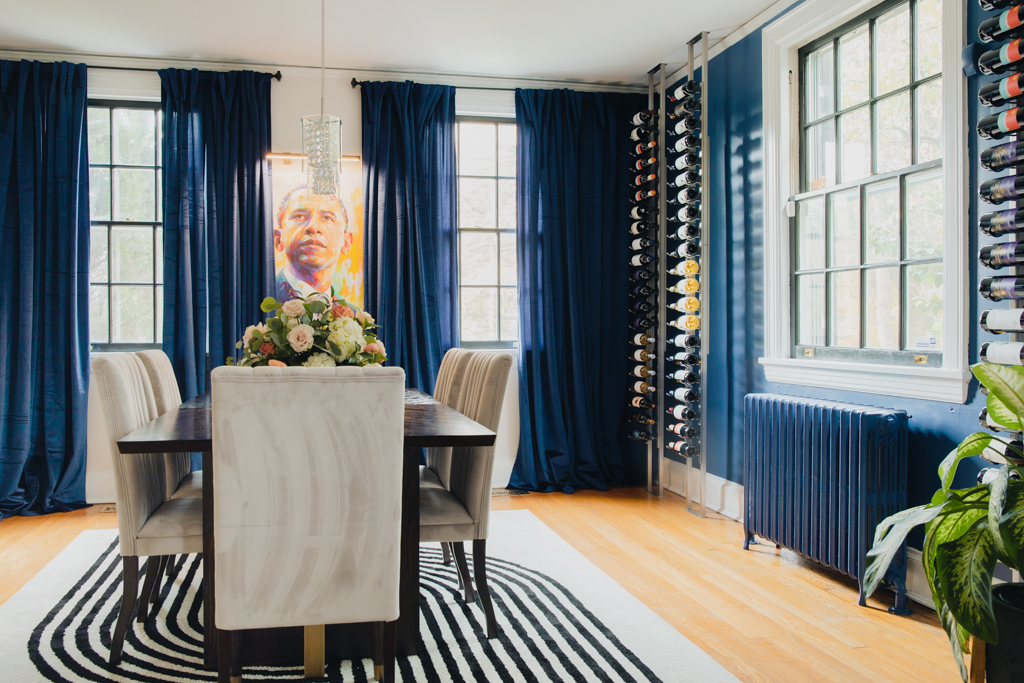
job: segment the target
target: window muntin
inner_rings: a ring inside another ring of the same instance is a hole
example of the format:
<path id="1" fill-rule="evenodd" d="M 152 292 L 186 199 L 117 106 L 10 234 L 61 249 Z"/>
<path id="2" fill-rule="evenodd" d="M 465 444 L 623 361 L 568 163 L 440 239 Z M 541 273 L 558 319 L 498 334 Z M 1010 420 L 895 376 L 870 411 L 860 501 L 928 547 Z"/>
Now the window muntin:
<path id="1" fill-rule="evenodd" d="M 514 347 L 518 338 L 517 256 L 516 251 L 516 128 L 514 124 L 477 119 L 460 119 L 457 125 L 460 337 L 463 346 L 496 347 Z"/>
<path id="2" fill-rule="evenodd" d="M 162 327 L 162 275 L 161 116 L 158 103 L 113 102 L 90 100 L 88 108 L 88 135 L 90 174 L 91 258 L 90 267 L 90 340 L 95 350 L 156 346 L 160 343 Z"/>
<path id="3" fill-rule="evenodd" d="M 941 0 L 907 0 L 886 3 L 801 50 L 801 193 L 792 198 L 796 205 L 793 234 L 793 355 L 890 364 L 941 366 L 943 312 L 942 289 L 942 232 L 934 227 L 943 225 L 941 63 L 937 36 L 941 36 Z"/>

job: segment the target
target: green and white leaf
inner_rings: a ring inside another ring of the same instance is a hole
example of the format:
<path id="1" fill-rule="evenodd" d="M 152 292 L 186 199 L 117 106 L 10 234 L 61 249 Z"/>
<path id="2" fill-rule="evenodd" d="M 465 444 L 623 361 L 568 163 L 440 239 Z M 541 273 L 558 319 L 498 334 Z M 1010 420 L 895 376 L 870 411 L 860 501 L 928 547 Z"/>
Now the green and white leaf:
<path id="1" fill-rule="evenodd" d="M 1008 566 L 1019 571 L 1024 570 L 1024 482 L 1013 480 L 1009 480 L 1007 488 L 1007 493 L 1002 515 L 999 521 L 998 530 L 1003 545 L 1005 558 L 1004 563 Z"/>
<path id="2" fill-rule="evenodd" d="M 961 460 L 967 457 L 979 455 L 988 447 L 994 437 L 990 434 L 976 432 L 965 438 L 942 462 L 939 467 L 938 472 L 942 485 L 942 490 L 946 491 L 950 488 L 958 466 Z"/>
<path id="3" fill-rule="evenodd" d="M 980 363 L 971 367 L 972 372 L 989 390 L 987 405 L 989 416 L 1000 425 L 1013 429 L 1019 429 L 1024 416 L 1024 367 L 984 363 Z"/>
<path id="4" fill-rule="evenodd" d="M 997 643 L 997 631 L 992 607 L 991 590 L 996 558 L 995 543 L 989 529 L 987 515 L 975 522 L 969 530 L 958 538 L 938 545 L 935 555 L 935 564 L 943 595 L 955 620 L 971 633 L 987 642 Z"/>
<path id="5" fill-rule="evenodd" d="M 901 511 L 883 520 L 876 529 L 875 540 L 872 548 L 868 551 L 864 580 L 865 595 L 870 596 L 875 592 L 886 574 L 892 561 L 909 532 L 916 526 L 930 522 L 942 511 L 943 505 L 938 506 L 921 506 Z"/>

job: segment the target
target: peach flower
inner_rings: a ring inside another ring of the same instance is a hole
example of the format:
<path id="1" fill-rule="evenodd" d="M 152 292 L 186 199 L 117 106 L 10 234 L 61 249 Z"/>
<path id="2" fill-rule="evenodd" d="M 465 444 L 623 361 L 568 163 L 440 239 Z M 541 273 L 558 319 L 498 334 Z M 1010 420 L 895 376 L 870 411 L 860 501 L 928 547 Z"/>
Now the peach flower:
<path id="1" fill-rule="evenodd" d="M 273 359 L 268 361 L 268 366 L 275 367 L 287 367 L 286 364 L 278 360 L 273 360 Z"/>
<path id="2" fill-rule="evenodd" d="M 348 306 L 340 303 L 337 303 L 332 306 L 331 311 L 332 315 L 336 318 L 346 317 L 351 319 L 355 315 L 352 309 Z"/>
<path id="3" fill-rule="evenodd" d="M 374 318 L 369 314 L 362 310 L 355 313 L 355 318 L 361 325 L 365 326 L 369 325 L 373 325 L 375 322 Z"/>
<path id="4" fill-rule="evenodd" d="M 263 342 L 259 348 L 259 352 L 265 355 L 269 356 L 275 351 L 276 347 L 274 343 L 270 341 L 265 341 L 267 342 Z"/>
<path id="5" fill-rule="evenodd" d="M 287 339 L 293 350 L 298 353 L 305 351 L 312 347 L 314 339 L 314 331 L 312 327 L 304 324 L 300 324 L 293 328 L 287 335 Z"/>
<path id="6" fill-rule="evenodd" d="M 372 342 L 363 346 L 362 352 L 367 353 L 383 353 L 382 345 L 376 342 Z"/>

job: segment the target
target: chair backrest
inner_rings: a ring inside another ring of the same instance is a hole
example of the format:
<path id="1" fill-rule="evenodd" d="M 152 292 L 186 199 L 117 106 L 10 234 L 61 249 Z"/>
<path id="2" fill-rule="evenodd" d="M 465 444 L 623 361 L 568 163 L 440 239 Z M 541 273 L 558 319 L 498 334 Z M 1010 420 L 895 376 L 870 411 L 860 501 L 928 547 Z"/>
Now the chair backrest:
<path id="1" fill-rule="evenodd" d="M 117 447 L 117 441 L 136 429 L 148 423 L 157 416 L 149 377 L 139 358 L 131 353 L 108 353 L 94 355 L 91 363 L 92 373 L 91 381 L 95 383 L 107 434 L 115 481 L 115 491 L 121 556 L 136 556 L 136 540 L 138 533 L 150 516 L 164 501 L 166 482 L 163 454 L 122 455 Z"/>
<path id="2" fill-rule="evenodd" d="M 452 348 L 445 354 L 439 369 L 434 391 L 434 398 L 440 402 L 454 409 L 459 410 L 466 369 L 474 352 L 470 350 L 458 348 Z M 446 487 L 448 486 L 450 465 L 452 452 L 452 447 L 427 447 L 426 452 L 426 461 L 427 467 L 434 471 Z"/>
<path id="3" fill-rule="evenodd" d="M 180 392 L 170 359 L 162 350 L 146 350 L 135 352 L 147 371 L 153 390 L 157 416 L 162 415 L 173 408 L 180 406 L 182 402 Z M 191 471 L 191 459 L 188 453 L 164 453 L 166 480 L 166 497 L 170 498 L 181 482 Z"/>
<path id="4" fill-rule="evenodd" d="M 475 352 L 467 366 L 463 385 L 460 412 L 493 431 L 497 432 L 509 375 L 513 364 L 513 357 L 509 353 Z M 448 484 L 448 490 L 460 500 L 473 518 L 476 527 L 475 538 L 482 539 L 487 537 L 491 492 L 491 477 L 494 459 L 494 446 L 484 447 L 458 447 L 453 449 Z"/>
<path id="5" fill-rule="evenodd" d="M 215 584 L 217 628 L 232 630 L 253 628 L 396 620 L 398 614 L 405 373 L 401 368 L 271 368 L 217 367 L 212 374 L 214 518 L 216 545 Z"/>

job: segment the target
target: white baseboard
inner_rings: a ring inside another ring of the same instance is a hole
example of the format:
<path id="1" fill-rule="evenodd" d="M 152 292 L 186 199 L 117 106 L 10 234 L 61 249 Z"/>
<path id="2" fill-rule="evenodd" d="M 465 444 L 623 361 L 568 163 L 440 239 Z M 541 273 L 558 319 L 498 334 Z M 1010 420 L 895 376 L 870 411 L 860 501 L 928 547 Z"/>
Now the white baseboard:
<path id="1" fill-rule="evenodd" d="M 914 548 L 907 548 L 907 593 L 909 598 L 922 605 L 935 609 L 922 561 L 922 552 Z"/>
<path id="2" fill-rule="evenodd" d="M 114 503 L 116 499 L 114 477 L 113 472 L 90 472 L 86 471 L 86 503 L 91 504 Z"/>
<path id="3" fill-rule="evenodd" d="M 734 520 L 742 522 L 744 507 L 744 495 L 743 486 L 711 474 L 706 474 L 705 486 L 707 500 L 705 505 L 706 509 L 714 511 Z M 666 459 L 666 475 L 665 488 L 674 493 L 681 495 L 685 494 L 685 483 L 686 465 L 675 461 Z M 699 469 L 694 467 L 691 473 L 690 490 L 694 502 L 700 502 L 700 492 Z"/>

